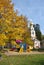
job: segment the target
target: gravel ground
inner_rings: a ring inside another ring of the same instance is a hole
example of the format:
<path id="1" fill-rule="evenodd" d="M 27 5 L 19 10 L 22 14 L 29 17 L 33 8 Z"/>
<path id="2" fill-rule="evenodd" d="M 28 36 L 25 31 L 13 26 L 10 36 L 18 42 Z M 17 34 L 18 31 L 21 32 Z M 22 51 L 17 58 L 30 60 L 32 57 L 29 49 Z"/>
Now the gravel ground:
<path id="1" fill-rule="evenodd" d="M 44 52 L 33 51 L 27 52 L 23 52 L 21 53 L 12 51 L 8 51 L 8 52 L 3 53 L 8 56 L 15 55 L 25 55 L 36 54 L 44 54 Z"/>

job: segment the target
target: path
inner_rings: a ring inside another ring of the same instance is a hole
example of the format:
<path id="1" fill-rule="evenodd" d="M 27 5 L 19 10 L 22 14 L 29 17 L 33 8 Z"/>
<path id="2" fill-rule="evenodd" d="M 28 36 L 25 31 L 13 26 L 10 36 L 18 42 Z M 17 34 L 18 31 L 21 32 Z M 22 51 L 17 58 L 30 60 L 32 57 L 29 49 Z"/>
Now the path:
<path id="1" fill-rule="evenodd" d="M 21 53 L 12 51 L 8 51 L 8 52 L 3 53 L 8 56 L 15 55 L 25 55 L 36 54 L 44 54 L 44 52 L 33 51 L 27 52 L 23 52 Z"/>

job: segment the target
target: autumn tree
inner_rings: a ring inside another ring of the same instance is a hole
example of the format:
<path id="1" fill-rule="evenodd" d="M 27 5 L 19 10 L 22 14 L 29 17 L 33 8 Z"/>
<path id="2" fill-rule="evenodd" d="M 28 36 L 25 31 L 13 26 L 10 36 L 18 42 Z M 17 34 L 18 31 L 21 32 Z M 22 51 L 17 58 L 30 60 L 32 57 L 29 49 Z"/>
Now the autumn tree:
<path id="1" fill-rule="evenodd" d="M 33 41 L 31 40 L 30 31 L 28 27 L 28 21 L 27 17 L 26 17 L 22 15 L 20 17 L 19 15 L 16 19 L 15 26 L 16 31 L 17 29 L 16 33 L 16 37 L 15 35 L 16 39 L 18 39 L 22 40 L 22 41 L 27 43 L 28 44 L 33 45 Z"/>
<path id="2" fill-rule="evenodd" d="M 14 9 L 14 4 L 12 4 L 11 0 L 0 0 L 0 45 L 4 46 L 5 45 L 8 43 L 13 44 L 11 45 L 16 45 L 18 44 L 14 41 L 17 40 L 22 40 L 23 42 L 26 41 L 26 43 L 29 43 L 30 40 L 31 42 L 31 39 L 29 35 L 31 35 L 29 33 L 28 24 L 27 26 L 28 21 L 26 17 L 22 15 L 18 16 L 20 15 L 17 15 L 17 11 L 16 13 Z M 30 44 L 31 44 L 32 43 L 30 43 Z"/>
<path id="3" fill-rule="evenodd" d="M 14 10 L 13 6 L 14 6 L 11 2 L 11 0 L 0 0 L 0 35 L 2 36 L 0 36 L 3 41 L 3 37 L 2 38 L 3 35 L 6 36 L 9 40 L 12 33 L 9 32 L 13 32 L 13 29 L 11 24 L 14 23 L 16 15 L 16 12 Z M 1 39 L 0 42 L 3 42 L 1 41 Z M 6 39 L 6 38 L 5 37 L 5 39 Z M 0 44 L 1 44 L 1 43 L 0 43 Z"/>

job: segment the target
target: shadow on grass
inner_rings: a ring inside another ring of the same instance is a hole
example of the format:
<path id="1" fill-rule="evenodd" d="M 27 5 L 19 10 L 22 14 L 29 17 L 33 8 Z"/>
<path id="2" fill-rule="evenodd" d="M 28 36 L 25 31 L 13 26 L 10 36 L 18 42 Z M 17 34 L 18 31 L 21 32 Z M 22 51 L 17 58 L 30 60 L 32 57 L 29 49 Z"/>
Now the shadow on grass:
<path id="1" fill-rule="evenodd" d="M 44 60 L 39 60 L 41 61 L 32 61 L 33 64 L 31 65 L 44 65 Z"/>
<path id="2" fill-rule="evenodd" d="M 44 60 L 41 60 L 39 61 L 40 65 L 44 65 Z"/>

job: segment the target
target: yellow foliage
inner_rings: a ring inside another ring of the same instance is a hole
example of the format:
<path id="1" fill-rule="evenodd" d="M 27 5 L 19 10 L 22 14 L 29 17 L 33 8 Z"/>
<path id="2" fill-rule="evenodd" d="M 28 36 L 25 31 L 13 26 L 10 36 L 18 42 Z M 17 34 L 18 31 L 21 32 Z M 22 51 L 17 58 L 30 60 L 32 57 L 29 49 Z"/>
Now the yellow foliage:
<path id="1" fill-rule="evenodd" d="M 11 41 L 11 42 L 13 46 L 18 44 L 14 41 Z"/>
<path id="2" fill-rule="evenodd" d="M 3 46 L 5 45 L 5 39 L 6 39 L 8 38 L 4 35 L 6 34 L 0 34 L 0 45 Z"/>
<path id="3" fill-rule="evenodd" d="M 8 20 L 5 21 L 10 24 L 10 21 Z"/>
<path id="4" fill-rule="evenodd" d="M 5 34 L 0 34 L 0 39 L 7 39 L 7 38 Z"/>
<path id="5" fill-rule="evenodd" d="M 20 45 L 18 44 L 17 43 L 16 48 L 20 48 Z"/>
<path id="6" fill-rule="evenodd" d="M 19 16 L 17 14 L 14 10 L 13 4 L 11 4 L 11 0 L 0 0 L 0 34 L 1 32 L 0 37 L 0 44 L 4 44 L 3 45 L 5 44 L 4 38 L 6 40 L 7 38 L 9 42 L 10 41 L 13 45 L 16 44 L 15 42 L 10 39 L 14 39 L 19 40 L 17 39 L 24 40 L 24 38 L 26 41 L 27 42 L 28 41 L 29 43 L 30 39 L 28 39 L 26 40 L 25 37 L 26 39 L 29 35 L 29 33 L 27 33 L 28 29 L 27 22 L 27 18 L 24 16 L 23 15 Z M 27 34 L 28 34 L 28 35 L 27 36 Z"/>
<path id="7" fill-rule="evenodd" d="M 20 40 L 24 39 L 20 36 L 18 34 L 15 38 L 17 39 L 15 40 Z"/>

